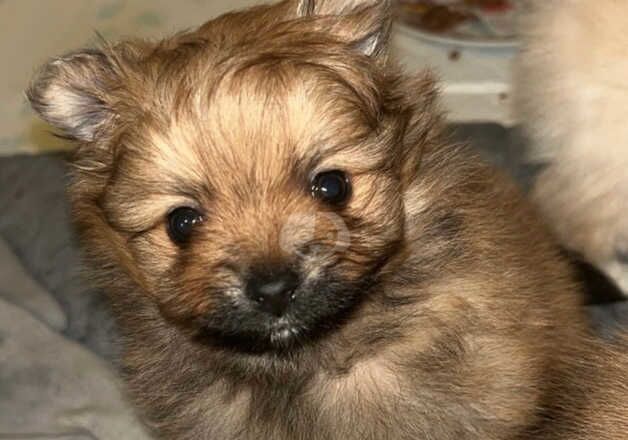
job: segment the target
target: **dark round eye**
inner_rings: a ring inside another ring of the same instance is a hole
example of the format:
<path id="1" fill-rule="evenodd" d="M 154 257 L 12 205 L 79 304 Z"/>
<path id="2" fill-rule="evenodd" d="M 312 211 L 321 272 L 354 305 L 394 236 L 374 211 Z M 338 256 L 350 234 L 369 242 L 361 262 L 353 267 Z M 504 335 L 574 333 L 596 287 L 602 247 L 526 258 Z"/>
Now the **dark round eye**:
<path id="1" fill-rule="evenodd" d="M 311 186 L 312 196 L 330 204 L 339 205 L 347 201 L 351 192 L 351 186 L 348 178 L 344 172 L 337 170 L 322 172 L 315 176 Z"/>
<path id="2" fill-rule="evenodd" d="M 168 232 L 170 237 L 175 243 L 182 244 L 188 241 L 194 228 L 203 221 L 202 215 L 194 209 L 187 207 L 180 207 L 172 211 L 168 216 Z"/>

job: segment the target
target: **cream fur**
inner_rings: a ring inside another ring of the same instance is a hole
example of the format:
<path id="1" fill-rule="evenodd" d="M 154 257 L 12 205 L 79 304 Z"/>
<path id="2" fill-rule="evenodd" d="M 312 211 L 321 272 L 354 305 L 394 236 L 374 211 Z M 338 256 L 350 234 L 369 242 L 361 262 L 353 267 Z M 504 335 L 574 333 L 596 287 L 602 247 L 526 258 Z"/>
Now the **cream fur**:
<path id="1" fill-rule="evenodd" d="M 533 193 L 546 218 L 564 244 L 601 268 L 617 282 L 623 290 L 628 292 L 628 266 L 623 264 L 620 257 L 628 252 L 628 172 L 628 10 L 628 2 L 621 0 L 546 0 L 534 2 L 530 12 L 522 22 L 524 45 L 517 63 L 515 76 L 517 113 L 532 139 L 534 156 L 550 163 L 537 180 Z"/>

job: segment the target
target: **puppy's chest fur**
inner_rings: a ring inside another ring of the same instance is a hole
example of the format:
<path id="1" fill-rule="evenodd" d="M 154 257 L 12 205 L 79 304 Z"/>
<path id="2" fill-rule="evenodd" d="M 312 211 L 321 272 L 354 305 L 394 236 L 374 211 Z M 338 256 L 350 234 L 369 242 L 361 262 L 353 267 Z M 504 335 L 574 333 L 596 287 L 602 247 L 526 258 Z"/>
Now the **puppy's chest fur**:
<path id="1" fill-rule="evenodd" d="M 439 439 L 473 439 L 512 438 L 530 422 L 531 411 L 540 394 L 528 385 L 521 370 L 526 362 L 513 352 L 509 362 L 491 361 L 489 353 L 510 342 L 504 339 L 444 334 L 414 339 L 412 350 L 402 344 L 386 347 L 383 351 L 353 360 L 316 358 L 302 359 L 282 372 L 267 375 L 253 363 L 247 364 L 248 374 L 243 370 L 233 375 L 233 368 L 226 374 L 220 359 L 202 356 L 196 347 L 183 341 L 172 341 L 161 349 L 149 339 L 143 350 L 135 349 L 127 362 L 132 364 L 129 379 L 132 395 L 146 411 L 146 421 L 162 438 L 195 439 L 357 440 L 434 438 Z M 484 364 L 488 358 L 493 365 L 492 375 L 488 375 Z M 163 340 L 169 339 L 156 331 L 154 335 Z M 287 368 L 282 361 L 276 368 Z"/>
<path id="2" fill-rule="evenodd" d="M 385 360 L 372 359 L 357 363 L 348 373 L 337 375 L 319 373 L 298 385 L 282 383 L 260 383 L 236 386 L 220 381 L 193 397 L 195 413 L 187 413 L 187 404 L 182 404 L 178 426 L 182 430 L 171 433 L 178 438 L 240 439 L 244 440 L 273 439 L 343 440 L 441 438 L 486 438 L 487 432 L 482 425 L 486 422 L 479 413 L 462 404 L 459 396 L 448 394 L 430 385 L 418 387 L 418 378 L 410 378 L 393 369 Z M 435 423 L 435 420 L 447 420 L 447 424 Z"/>
<path id="3" fill-rule="evenodd" d="M 259 383 L 237 387 L 237 391 L 223 382 L 210 387 L 206 392 L 198 396 L 198 405 L 206 407 L 208 416 L 190 437 L 200 436 L 204 438 L 245 439 L 271 438 L 276 439 L 354 439 L 405 438 L 413 430 L 404 414 L 413 413 L 416 409 L 411 409 L 416 403 L 410 404 L 407 380 L 389 368 L 384 361 L 370 360 L 356 364 L 349 372 L 342 374 L 317 373 L 299 384 Z M 391 420 L 397 418 L 400 422 L 391 424 Z"/>

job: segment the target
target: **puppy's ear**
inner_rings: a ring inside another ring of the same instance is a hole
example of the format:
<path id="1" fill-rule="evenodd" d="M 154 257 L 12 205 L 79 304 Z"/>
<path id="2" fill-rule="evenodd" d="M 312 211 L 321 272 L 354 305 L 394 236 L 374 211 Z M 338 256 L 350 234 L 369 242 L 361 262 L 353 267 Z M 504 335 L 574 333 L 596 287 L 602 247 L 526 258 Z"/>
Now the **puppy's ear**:
<path id="1" fill-rule="evenodd" d="M 389 0 L 297 0 L 297 14 L 301 17 L 315 16 L 340 18 L 336 23 L 328 28 L 328 32 L 341 36 L 353 44 L 355 48 L 368 56 L 378 58 L 387 55 L 392 22 L 391 1 Z"/>
<path id="2" fill-rule="evenodd" d="M 389 3 L 385 1 L 375 0 L 299 0 L 299 10 L 302 15 L 346 15 L 356 11 L 356 10 L 375 5 Z"/>
<path id="3" fill-rule="evenodd" d="M 59 130 L 61 135 L 70 139 L 85 142 L 94 141 L 103 130 L 116 117 L 108 99 L 111 89 L 116 87 L 118 78 L 111 58 L 99 50 L 81 50 L 53 60 L 44 65 L 35 77 L 26 93 L 32 107 L 44 120 Z"/>

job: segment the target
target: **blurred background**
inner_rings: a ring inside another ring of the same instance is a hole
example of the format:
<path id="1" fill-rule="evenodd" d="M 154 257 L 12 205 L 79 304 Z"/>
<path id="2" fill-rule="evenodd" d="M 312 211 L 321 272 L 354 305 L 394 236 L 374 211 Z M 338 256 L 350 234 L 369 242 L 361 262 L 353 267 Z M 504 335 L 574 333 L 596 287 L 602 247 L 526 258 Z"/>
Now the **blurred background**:
<path id="1" fill-rule="evenodd" d="M 0 73 L 0 439 L 39 433 L 37 438 L 141 438 L 145 437 L 116 388 L 116 335 L 103 294 L 91 290 L 81 274 L 81 259 L 70 225 L 64 193 L 67 157 L 71 145 L 51 135 L 49 128 L 37 120 L 27 104 L 23 92 L 36 69 L 49 58 L 82 47 L 96 45 L 100 36 L 111 41 L 127 36 L 158 38 L 195 26 L 227 10 L 253 5 L 257 0 L 0 0 L 0 59 L 4 60 Z M 513 65 L 519 46 L 515 24 L 521 2 L 492 0 L 488 2 L 464 2 L 465 9 L 448 8 L 453 2 L 400 1 L 394 38 L 394 53 L 408 70 L 433 69 L 441 80 L 443 103 L 448 112 L 452 137 L 471 144 L 487 159 L 514 177 L 526 191 L 543 164 L 527 159 L 527 141 L 518 128 L 512 110 Z M 581 273 L 589 289 L 590 313 L 604 336 L 628 322 L 628 310 L 612 283 L 602 275 L 588 269 Z"/>
<path id="2" fill-rule="evenodd" d="M 4 155 L 26 152 L 34 153 L 68 148 L 67 144 L 50 137 L 46 127 L 36 121 L 25 100 L 23 92 L 35 70 L 49 58 L 76 49 L 97 44 L 99 36 L 112 41 L 126 37 L 160 38 L 200 24 L 209 18 L 229 10 L 262 2 L 254 0 L 184 0 L 175 2 L 166 0 L 49 0 L 45 2 L 34 0 L 5 0 L 0 2 L 0 26 L 6 38 L 0 40 L 0 55 L 5 62 L 2 68 L 3 79 L 0 85 L 0 154 Z M 441 10 L 427 10 L 415 2 L 402 3 L 398 31 L 395 36 L 396 56 L 411 69 L 416 70 L 430 66 L 440 75 L 446 104 L 453 121 L 495 121 L 508 124 L 512 122 L 509 103 L 510 70 L 517 43 L 512 29 L 502 31 L 505 35 L 491 33 L 478 21 Z"/>

